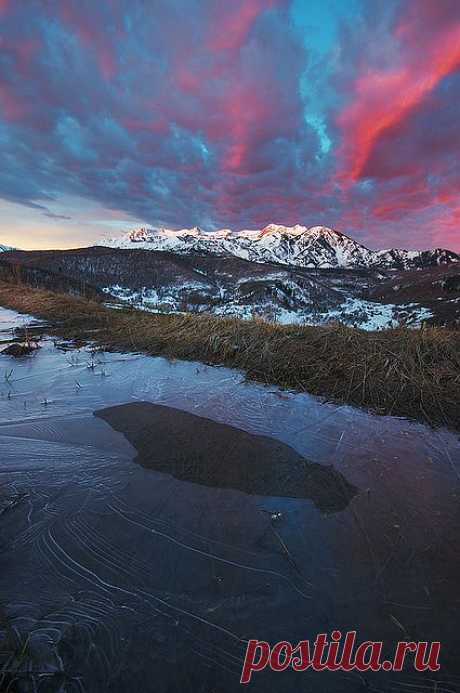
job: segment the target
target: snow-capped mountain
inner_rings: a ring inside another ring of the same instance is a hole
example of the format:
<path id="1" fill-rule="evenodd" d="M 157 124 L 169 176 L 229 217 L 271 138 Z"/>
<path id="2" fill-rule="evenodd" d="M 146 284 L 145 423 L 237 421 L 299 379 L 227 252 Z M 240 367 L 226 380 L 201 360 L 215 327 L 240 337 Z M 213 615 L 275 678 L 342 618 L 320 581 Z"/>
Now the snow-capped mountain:
<path id="1" fill-rule="evenodd" d="M 189 229 L 173 230 L 161 228 L 142 228 L 130 231 L 121 238 L 101 241 L 100 245 L 118 248 L 138 248 L 160 251 L 168 251 L 182 254 L 191 252 L 225 256 L 233 256 L 259 263 L 273 263 L 308 268 L 354 268 L 413 269 L 460 261 L 460 256 L 448 250 L 440 249 L 421 251 L 413 251 L 394 249 L 379 251 L 372 251 L 340 232 L 324 226 L 309 227 L 298 225 L 291 227 L 274 224 L 270 224 L 261 230 L 245 230 L 237 232 L 227 229 L 207 233 L 196 227 Z"/>
<path id="2" fill-rule="evenodd" d="M 6 252 L 14 250 L 14 248 L 12 247 L 0 244 L 0 253 Z"/>
<path id="3" fill-rule="evenodd" d="M 460 276 L 458 263 L 444 264 L 409 271 L 402 269 L 362 268 L 313 269 L 286 264 L 249 261 L 227 253 L 219 255 L 211 252 L 173 252 L 138 250 L 146 241 L 144 235 L 139 233 L 140 239 L 124 248 L 96 247 L 56 251 L 18 251 L 7 253 L 0 259 L 0 275 L 3 280 L 9 281 L 17 277 L 17 267 L 21 265 L 21 278 L 26 283 L 57 291 L 68 291 L 100 300 L 104 295 L 109 304 L 118 307 L 123 302 L 140 309 L 158 313 L 187 312 L 260 319 L 277 322 L 315 325 L 335 321 L 365 329 L 381 329 L 403 325 L 416 328 L 426 321 L 436 324 L 460 326 Z M 164 244 L 174 242 L 174 236 L 161 236 Z M 267 231 L 265 241 L 273 242 L 273 236 Z M 200 232 L 196 230 L 192 237 L 199 240 Z M 379 261 L 388 262 L 385 256 Z"/>
<path id="4" fill-rule="evenodd" d="M 444 265 L 460 261 L 460 256 L 452 251 L 440 248 L 436 248 L 432 250 L 420 251 L 412 251 L 397 249 L 392 249 L 373 252 L 373 267 L 379 267 L 383 269 L 416 269 L 439 265 Z"/>

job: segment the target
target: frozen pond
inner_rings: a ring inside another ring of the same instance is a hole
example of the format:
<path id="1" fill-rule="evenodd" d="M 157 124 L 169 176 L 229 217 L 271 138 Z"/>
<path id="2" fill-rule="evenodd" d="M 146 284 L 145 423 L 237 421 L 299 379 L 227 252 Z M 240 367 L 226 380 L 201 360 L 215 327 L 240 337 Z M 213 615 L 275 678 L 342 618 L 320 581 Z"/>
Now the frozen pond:
<path id="1" fill-rule="evenodd" d="M 441 669 L 437 674 L 409 669 L 401 673 L 264 672 L 254 675 L 251 688 L 262 693 L 280 692 L 351 693 L 370 691 L 413 693 L 460 691 L 459 659 L 460 495 L 460 446 L 458 434 L 388 417 L 376 417 L 350 407 L 322 403 L 319 399 L 246 382 L 239 371 L 131 354 L 92 354 L 89 349 L 63 351 L 50 337 L 34 355 L 20 359 L 0 355 L 0 660 L 19 691 L 143 691 L 155 693 L 225 693 L 240 690 L 239 679 L 247 639 L 299 641 L 335 629 L 358 631 L 359 639 L 383 640 L 390 651 L 397 640 L 441 640 Z M 332 466 L 357 491 L 340 510 L 325 513 L 313 499 L 257 495 L 185 481 L 134 463 L 136 451 L 123 435 L 93 413 L 103 408 L 138 401 L 165 405 L 285 443 L 313 463 Z M 25 318 L 0 308 L 1 339 L 6 341 Z"/>

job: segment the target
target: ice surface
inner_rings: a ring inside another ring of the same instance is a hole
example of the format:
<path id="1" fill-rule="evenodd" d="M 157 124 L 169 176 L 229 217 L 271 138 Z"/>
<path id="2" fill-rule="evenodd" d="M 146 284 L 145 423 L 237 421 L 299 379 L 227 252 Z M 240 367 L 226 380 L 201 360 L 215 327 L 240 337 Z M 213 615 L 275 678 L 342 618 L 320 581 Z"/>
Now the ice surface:
<path id="1" fill-rule="evenodd" d="M 266 672 L 255 675 L 251 687 L 260 693 L 390 691 L 458 691 L 458 617 L 460 444 L 457 434 L 333 404 L 245 381 L 243 374 L 235 370 L 129 354 L 92 354 L 89 349 L 62 351 L 49 338 L 33 356 L 17 360 L 0 355 L 0 657 L 17 653 L 9 668 L 24 690 L 62 691 L 236 692 L 247 638 L 298 641 L 335 628 L 358 630 L 360 640 L 370 638 L 392 644 L 399 639 L 442 640 L 443 667 L 439 673 L 373 674 Z M 99 408 L 139 400 L 160 403 L 283 441 L 313 462 L 332 465 L 360 490 L 343 512 L 322 515 L 310 500 L 256 496 L 184 482 L 133 463 L 135 451 L 123 436 L 92 414 Z M 0 323 L 4 340 L 22 317 L 0 310 Z"/>

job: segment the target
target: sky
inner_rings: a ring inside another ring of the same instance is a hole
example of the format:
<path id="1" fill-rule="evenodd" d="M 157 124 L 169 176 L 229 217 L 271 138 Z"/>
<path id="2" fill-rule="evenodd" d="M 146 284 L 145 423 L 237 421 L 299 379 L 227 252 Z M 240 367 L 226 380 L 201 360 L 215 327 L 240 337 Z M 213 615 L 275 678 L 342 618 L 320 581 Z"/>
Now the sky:
<path id="1" fill-rule="evenodd" d="M 400 247 L 413 248 L 446 247 L 460 252 L 460 0 L 98 0 L 0 0 L 0 243 L 23 248 L 62 248 L 89 245 L 139 225 L 239 229 L 262 228 L 269 223 L 332 226 L 372 248 Z"/>

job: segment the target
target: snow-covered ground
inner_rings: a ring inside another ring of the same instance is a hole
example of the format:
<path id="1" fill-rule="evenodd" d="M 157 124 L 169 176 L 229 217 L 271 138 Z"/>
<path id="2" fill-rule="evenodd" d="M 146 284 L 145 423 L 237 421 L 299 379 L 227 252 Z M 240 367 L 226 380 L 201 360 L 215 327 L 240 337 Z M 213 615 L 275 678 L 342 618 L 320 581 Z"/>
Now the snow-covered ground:
<path id="1" fill-rule="evenodd" d="M 170 292 L 159 295 L 156 289 L 147 287 L 134 291 L 117 285 L 104 288 L 105 292 L 134 307 L 148 312 L 159 313 L 176 313 L 197 312 L 243 319 L 261 318 L 269 322 L 284 324 L 322 325 L 332 322 L 338 322 L 370 331 L 395 328 L 403 325 L 416 328 L 433 315 L 428 309 L 417 304 L 398 305 L 392 304 L 382 304 L 349 297 L 337 306 L 324 311 L 305 308 L 298 310 L 290 310 L 269 302 L 262 304 L 233 301 L 221 302 L 211 306 L 188 303 L 187 296 L 190 291 L 203 289 L 202 285 L 197 282 L 195 286 L 179 287 L 171 287 Z"/>
<path id="2" fill-rule="evenodd" d="M 292 311 L 277 307 L 260 312 L 257 306 L 237 306 L 233 305 L 220 307 L 213 311 L 214 314 L 238 316 L 243 319 L 251 319 L 256 315 L 269 321 L 284 324 L 322 325 L 333 322 L 338 322 L 350 326 L 358 327 L 367 331 L 371 331 L 395 328 L 403 325 L 414 328 L 420 327 L 423 321 L 431 317 L 431 312 L 426 308 L 412 304 L 405 305 L 383 304 L 355 299 L 349 299 L 338 307 L 322 313 L 309 313 L 305 311 Z"/>

